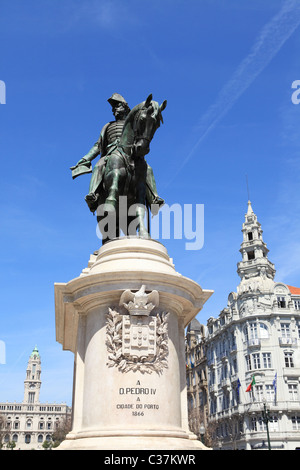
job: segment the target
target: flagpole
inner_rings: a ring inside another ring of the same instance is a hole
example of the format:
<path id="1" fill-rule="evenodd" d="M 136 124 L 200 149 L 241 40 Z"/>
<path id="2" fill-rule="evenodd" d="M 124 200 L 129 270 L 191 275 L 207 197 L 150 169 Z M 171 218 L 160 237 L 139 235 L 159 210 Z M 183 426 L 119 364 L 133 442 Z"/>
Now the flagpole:
<path id="1" fill-rule="evenodd" d="M 264 399 L 263 406 L 262 417 L 263 421 L 266 425 L 267 434 L 268 446 L 268 450 L 271 450 L 270 438 L 269 433 L 269 428 L 268 424 L 270 420 L 269 411 L 266 407 L 266 402 Z"/>

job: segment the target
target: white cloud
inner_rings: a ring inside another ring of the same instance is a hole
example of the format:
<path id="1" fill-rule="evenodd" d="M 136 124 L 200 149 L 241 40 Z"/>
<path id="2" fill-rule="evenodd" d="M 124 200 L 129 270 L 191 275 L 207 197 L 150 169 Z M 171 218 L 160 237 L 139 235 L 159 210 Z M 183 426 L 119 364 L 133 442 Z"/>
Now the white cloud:
<path id="1" fill-rule="evenodd" d="M 285 2 L 280 10 L 263 28 L 256 39 L 249 53 L 239 65 L 228 82 L 224 86 L 221 90 L 216 100 L 202 117 L 198 125 L 200 132 L 198 139 L 178 169 L 176 175 L 180 173 L 199 145 L 208 134 L 228 112 L 232 108 L 235 103 L 271 61 L 300 24 L 300 2 L 297 0 L 289 0 Z"/>

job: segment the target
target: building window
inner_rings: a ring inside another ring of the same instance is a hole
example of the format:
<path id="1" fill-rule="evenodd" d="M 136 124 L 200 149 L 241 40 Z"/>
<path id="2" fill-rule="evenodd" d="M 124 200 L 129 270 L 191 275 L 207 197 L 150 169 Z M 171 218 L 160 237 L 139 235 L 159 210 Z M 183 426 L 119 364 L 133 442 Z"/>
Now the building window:
<path id="1" fill-rule="evenodd" d="M 274 403 L 275 401 L 275 390 L 273 386 L 274 385 L 267 385 L 265 386 L 266 392 L 266 400 L 269 402 Z"/>
<path id="2" fill-rule="evenodd" d="M 249 241 L 253 240 L 253 233 L 252 232 L 248 232 L 248 239 Z"/>
<path id="3" fill-rule="evenodd" d="M 25 443 L 28 444 L 31 442 L 31 435 L 30 434 L 26 434 L 25 437 Z"/>
<path id="4" fill-rule="evenodd" d="M 246 363 L 246 367 L 247 371 L 250 371 L 256 369 L 260 369 L 262 368 L 267 369 L 272 368 L 271 353 L 262 353 L 262 357 L 261 358 L 261 353 L 253 353 L 253 354 L 245 356 Z M 262 363 L 261 361 L 262 358 Z"/>
<path id="5" fill-rule="evenodd" d="M 265 339 L 269 338 L 269 336 L 268 327 L 263 323 L 259 323 L 259 335 L 261 339 Z"/>
<path id="6" fill-rule="evenodd" d="M 290 329 L 290 324 L 288 323 L 282 323 L 280 324 L 281 328 L 281 334 L 282 338 L 290 338 L 291 334 Z"/>
<path id="7" fill-rule="evenodd" d="M 296 384 L 288 384 L 289 400 L 292 401 L 298 401 L 298 385 Z"/>
<path id="8" fill-rule="evenodd" d="M 233 375 L 237 374 L 238 370 L 237 359 L 235 358 L 234 357 L 231 365 L 232 369 L 232 375 Z"/>
<path id="9" fill-rule="evenodd" d="M 257 323 L 250 323 L 249 326 L 249 338 L 252 339 L 256 339 L 258 338 L 257 327 Z"/>
<path id="10" fill-rule="evenodd" d="M 251 430 L 253 431 L 257 431 L 257 421 L 256 417 L 252 417 L 251 420 Z"/>
<path id="11" fill-rule="evenodd" d="M 300 416 L 299 416 L 296 415 L 291 417 L 292 422 L 292 426 L 293 430 L 300 430 Z"/>
<path id="12" fill-rule="evenodd" d="M 15 442 L 19 441 L 18 440 L 18 435 L 16 434 L 15 433 L 12 437 L 12 441 Z"/>
<path id="13" fill-rule="evenodd" d="M 29 429 L 30 429 L 32 425 L 32 421 L 30 420 L 29 419 L 26 423 L 26 428 Z"/>
<path id="14" fill-rule="evenodd" d="M 262 353 L 263 361 L 263 368 L 270 368 L 272 367 L 271 360 L 271 353 Z"/>
<path id="15" fill-rule="evenodd" d="M 281 296 L 277 296 L 277 303 L 279 308 L 286 308 L 286 302 L 285 297 Z"/>
<path id="16" fill-rule="evenodd" d="M 251 420 L 251 430 L 253 431 L 257 431 L 261 432 L 262 431 L 266 431 L 266 426 L 263 421 L 262 418 L 263 417 L 252 417 Z"/>
<path id="17" fill-rule="evenodd" d="M 271 416 L 270 419 L 269 424 L 269 428 L 270 432 L 275 432 L 279 430 L 278 421 L 278 417 L 276 416 Z"/>
<path id="18" fill-rule="evenodd" d="M 284 355 L 285 363 L 285 367 L 290 367 L 290 368 L 294 367 L 293 354 L 292 352 L 285 352 Z"/>
<path id="19" fill-rule="evenodd" d="M 251 342 L 251 340 L 260 339 L 268 339 L 269 337 L 268 327 L 264 323 L 250 322 L 249 324 L 245 326 L 243 331 L 244 333 L 244 337 L 246 342 Z"/>
<path id="20" fill-rule="evenodd" d="M 255 388 L 255 397 L 257 402 L 262 402 L 264 397 L 263 392 L 263 386 L 261 385 L 256 385 Z"/>
<path id="21" fill-rule="evenodd" d="M 294 300 L 294 307 L 296 310 L 300 310 L 300 300 L 298 299 L 296 300 Z"/>
<path id="22" fill-rule="evenodd" d="M 30 403 L 34 403 L 35 392 L 29 392 L 28 395 L 28 402 Z"/>
<path id="23" fill-rule="evenodd" d="M 38 436 L 38 443 L 42 443 L 43 441 L 43 436 L 44 435 L 40 434 Z"/>
<path id="24" fill-rule="evenodd" d="M 255 369 L 259 369 L 261 368 L 260 359 L 260 355 L 259 353 L 255 353 L 252 355 L 253 367 Z"/>
<path id="25" fill-rule="evenodd" d="M 252 260 L 255 259 L 255 255 L 254 251 L 249 251 L 248 253 L 247 251 L 248 260 Z"/>

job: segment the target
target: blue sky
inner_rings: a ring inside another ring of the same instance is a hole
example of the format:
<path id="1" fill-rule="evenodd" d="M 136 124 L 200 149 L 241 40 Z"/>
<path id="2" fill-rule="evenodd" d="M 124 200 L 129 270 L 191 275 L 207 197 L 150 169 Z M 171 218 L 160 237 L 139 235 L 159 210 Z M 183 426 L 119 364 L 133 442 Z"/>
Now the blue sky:
<path id="1" fill-rule="evenodd" d="M 164 124 L 155 134 L 148 160 L 154 170 L 160 195 L 170 204 L 205 204 L 204 247 L 198 251 L 185 250 L 185 240 L 162 240 L 180 273 L 215 291 L 197 318 L 203 323 L 226 306 L 228 295 L 239 283 L 235 265 L 240 259 L 241 229 L 247 207 L 246 173 L 253 208 L 264 231 L 264 239 L 270 250 L 269 257 L 277 269 L 276 279 L 300 287 L 300 201 L 299 197 L 300 169 L 300 106 L 292 103 L 292 81 L 299 80 L 300 6 L 299 1 L 267 0 L 104 0 L 0 0 L 0 79 L 6 84 L 6 104 L 0 105 L 1 207 L 0 233 L 1 259 L 1 307 L 0 340 L 6 344 L 6 364 L 0 364 L 0 401 L 22 401 L 27 358 L 37 343 L 42 359 L 42 379 L 41 400 L 71 403 L 73 362 L 73 353 L 62 350 L 55 338 L 54 282 L 67 282 L 78 275 L 87 264 L 90 253 L 99 248 L 95 219 L 87 208 L 84 197 L 88 190 L 89 176 L 83 176 L 72 181 L 70 168 L 87 152 L 97 139 L 102 126 L 113 118 L 107 100 L 113 92 L 120 92 L 132 107 L 146 98 L 151 91 L 156 101 L 169 101 L 164 113 Z"/>

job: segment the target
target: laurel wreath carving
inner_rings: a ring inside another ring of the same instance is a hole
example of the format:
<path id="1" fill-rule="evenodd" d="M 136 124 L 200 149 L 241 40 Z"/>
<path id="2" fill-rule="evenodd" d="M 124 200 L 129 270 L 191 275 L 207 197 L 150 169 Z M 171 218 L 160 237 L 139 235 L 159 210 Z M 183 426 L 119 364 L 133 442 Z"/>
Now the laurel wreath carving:
<path id="1" fill-rule="evenodd" d="M 107 317 L 106 334 L 106 343 L 108 354 L 108 358 L 107 367 L 117 367 L 119 371 L 124 372 L 133 371 L 137 371 L 150 374 L 154 372 L 162 374 L 164 368 L 168 368 L 168 363 L 167 358 L 169 353 L 168 346 L 168 327 L 167 318 L 169 314 L 166 312 L 156 315 L 157 322 L 156 327 L 156 348 L 157 354 L 150 360 L 146 357 L 139 358 L 135 357 L 130 358 L 126 357 L 122 354 L 122 316 L 116 311 L 109 308 L 109 313 L 105 316 Z"/>

